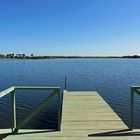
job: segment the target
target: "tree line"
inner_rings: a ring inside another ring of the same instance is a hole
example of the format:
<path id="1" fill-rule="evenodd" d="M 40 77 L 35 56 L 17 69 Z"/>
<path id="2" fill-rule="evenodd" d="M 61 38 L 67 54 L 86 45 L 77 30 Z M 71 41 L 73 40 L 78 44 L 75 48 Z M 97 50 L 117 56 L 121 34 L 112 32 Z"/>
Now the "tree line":
<path id="1" fill-rule="evenodd" d="M 140 56 L 139 55 L 135 55 L 129 56 L 131 55 L 127 56 L 34 56 L 34 54 L 29 55 L 23 54 L 18 54 L 10 53 L 8 54 L 0 54 L 0 58 L 8 58 L 23 59 L 48 59 L 63 58 L 140 58 Z"/>
<path id="2" fill-rule="evenodd" d="M 31 58 L 35 56 L 32 54 L 30 56 L 26 56 L 26 54 L 18 54 L 10 53 L 8 54 L 0 54 L 0 58 Z"/>

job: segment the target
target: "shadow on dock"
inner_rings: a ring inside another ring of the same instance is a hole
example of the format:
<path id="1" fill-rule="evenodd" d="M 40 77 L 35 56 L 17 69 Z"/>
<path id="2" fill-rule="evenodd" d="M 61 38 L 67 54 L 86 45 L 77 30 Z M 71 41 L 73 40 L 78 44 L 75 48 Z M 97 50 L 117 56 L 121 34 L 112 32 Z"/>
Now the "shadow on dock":
<path id="1" fill-rule="evenodd" d="M 41 134 L 49 132 L 50 133 L 51 132 L 55 132 L 59 130 L 54 129 L 48 130 L 44 129 L 46 130 L 31 129 L 23 129 L 19 130 L 20 131 L 16 134 L 9 133 L 7 132 L 8 133 L 5 132 L 4 134 L 0 134 L 0 140 L 2 140 L 8 136 L 11 135 L 21 135 L 26 134 L 24 135 L 28 134 L 26 135 L 31 134 L 39 134 L 40 133 Z"/>
<path id="2" fill-rule="evenodd" d="M 11 134 L 9 133 L 5 134 L 0 134 L 0 140 L 1 140 L 8 136 L 9 135 Z"/>
<path id="3" fill-rule="evenodd" d="M 91 134 L 89 134 L 88 137 L 112 137 L 117 136 L 115 137 L 129 136 L 140 136 L 140 131 L 135 131 L 137 130 L 133 131 L 135 130 L 131 131 L 128 129 L 124 129 L 120 130 L 106 132 Z"/>
<path id="4" fill-rule="evenodd" d="M 29 134 L 36 134 L 40 133 L 43 134 L 41 133 L 53 132 L 57 132 L 59 130 L 38 130 L 32 131 L 34 130 L 30 131 L 23 130 L 23 131 L 20 132 L 20 131 L 16 134 L 15 135 Z"/>

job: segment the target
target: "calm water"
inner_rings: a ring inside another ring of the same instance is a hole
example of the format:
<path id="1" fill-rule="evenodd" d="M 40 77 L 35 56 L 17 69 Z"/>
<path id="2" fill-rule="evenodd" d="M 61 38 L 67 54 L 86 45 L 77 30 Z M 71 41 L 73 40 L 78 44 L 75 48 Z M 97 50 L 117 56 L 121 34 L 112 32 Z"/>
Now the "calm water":
<path id="1" fill-rule="evenodd" d="M 129 102 L 130 86 L 133 85 L 140 85 L 140 59 L 63 59 L 41 60 L 8 60 L 0 60 L 0 90 L 3 90 L 11 86 L 17 85 L 28 86 L 60 86 L 63 91 L 64 85 L 64 76 L 66 75 L 68 78 L 68 90 L 95 90 L 99 92 L 101 96 L 105 99 L 114 110 L 124 121 L 127 125 L 128 121 Z M 17 97 L 17 115 L 18 123 L 29 113 L 31 109 L 37 105 L 44 97 L 45 97 L 50 93 L 43 91 L 16 91 Z M 29 123 L 26 127 L 29 128 L 57 128 L 57 101 L 55 98 L 49 105 L 46 109 L 45 109 Z M 0 127 L 3 128 L 10 127 L 11 123 L 10 114 L 10 96 L 8 95 L 0 99 Z M 135 101 L 135 127 L 140 127 L 140 97 L 136 96 Z"/>

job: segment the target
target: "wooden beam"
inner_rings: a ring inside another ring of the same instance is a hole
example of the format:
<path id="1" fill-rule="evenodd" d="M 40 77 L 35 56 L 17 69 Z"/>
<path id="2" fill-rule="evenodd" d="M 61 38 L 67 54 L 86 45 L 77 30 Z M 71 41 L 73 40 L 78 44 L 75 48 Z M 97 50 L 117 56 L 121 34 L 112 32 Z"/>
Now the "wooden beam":
<path id="1" fill-rule="evenodd" d="M 36 87 L 32 86 L 15 86 L 15 89 L 26 90 L 36 90 L 34 89 L 39 90 L 44 90 L 42 89 L 47 90 L 53 90 L 60 89 L 60 87 L 42 87 L 36 86 L 38 87 L 34 86 Z"/>
<path id="2" fill-rule="evenodd" d="M 15 90 L 15 87 L 11 87 L 1 92 L 0 93 L 0 98 L 10 93 Z"/>

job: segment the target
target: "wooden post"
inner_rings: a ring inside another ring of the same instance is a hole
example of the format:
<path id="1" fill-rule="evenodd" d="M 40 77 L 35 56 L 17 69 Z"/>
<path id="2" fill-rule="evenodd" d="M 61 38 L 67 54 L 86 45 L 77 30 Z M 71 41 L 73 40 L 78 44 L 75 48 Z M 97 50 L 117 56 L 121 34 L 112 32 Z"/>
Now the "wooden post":
<path id="1" fill-rule="evenodd" d="M 12 91 L 11 94 L 11 100 L 12 114 L 12 132 L 14 132 L 14 130 L 16 127 L 16 98 L 15 91 Z"/>
<path id="2" fill-rule="evenodd" d="M 134 116 L 134 91 L 133 87 L 131 87 L 130 98 L 130 120 L 129 129 L 132 130 L 133 130 Z"/>
<path id="3" fill-rule="evenodd" d="M 58 89 L 58 130 L 61 131 L 61 100 L 60 89 Z"/>
<path id="4" fill-rule="evenodd" d="M 65 75 L 65 90 L 67 90 L 67 77 Z"/>

